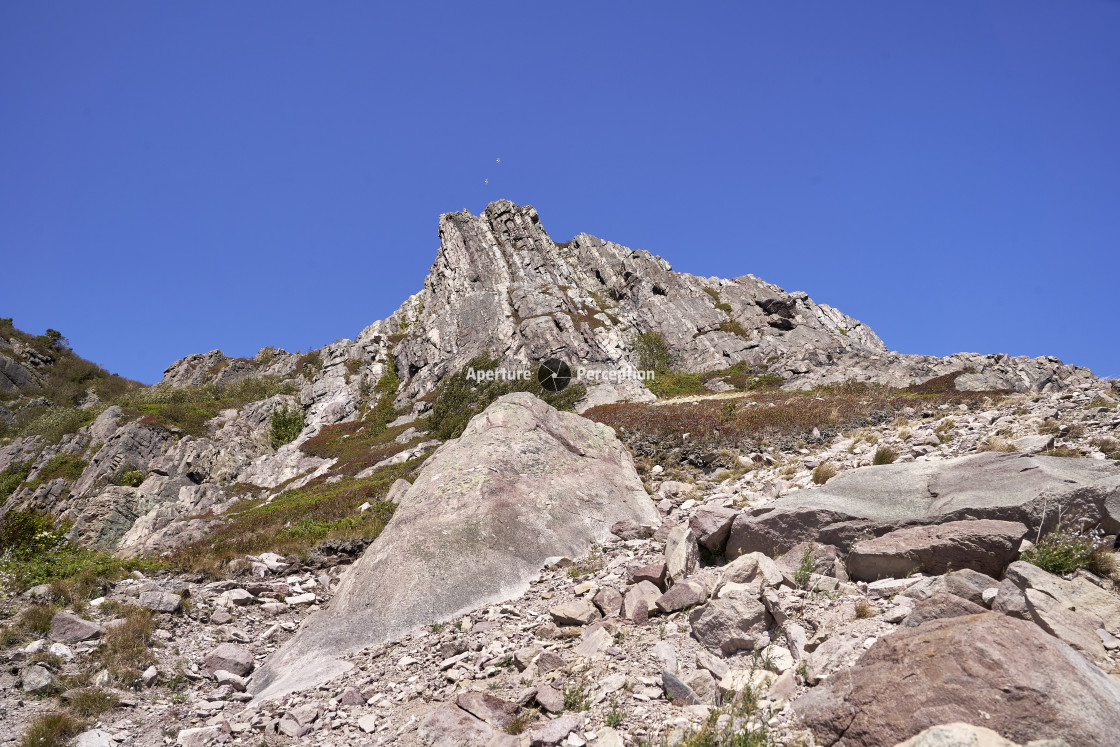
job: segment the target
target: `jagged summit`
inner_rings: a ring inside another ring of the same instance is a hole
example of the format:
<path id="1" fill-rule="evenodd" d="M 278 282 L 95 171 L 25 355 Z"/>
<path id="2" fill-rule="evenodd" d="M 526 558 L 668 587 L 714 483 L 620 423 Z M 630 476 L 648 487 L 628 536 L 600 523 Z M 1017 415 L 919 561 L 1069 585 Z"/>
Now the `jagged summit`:
<path id="1" fill-rule="evenodd" d="M 443 377 L 483 352 L 495 355 L 507 364 L 529 364 L 552 355 L 589 366 L 628 367 L 637 364 L 633 341 L 641 333 L 659 334 L 680 372 L 721 370 L 741 362 L 782 379 L 787 390 L 854 380 L 903 387 L 955 373 L 959 389 L 1056 390 L 1093 377 L 1087 369 L 1066 365 L 1052 357 L 1031 358 L 963 353 L 945 358 L 895 353 L 866 325 L 825 304 L 814 303 L 805 292 L 789 292 L 748 274 L 733 279 L 707 278 L 677 272 L 662 258 L 582 233 L 565 243 L 554 242 L 535 208 L 500 199 L 476 216 L 464 210 L 439 217 L 440 246 L 422 289 L 410 297 L 388 318 L 369 325 L 354 341 L 344 340 L 312 352 L 316 366 L 307 367 L 308 357 L 268 348 L 252 360 L 228 358 L 217 351 L 185 358 L 166 369 L 164 384 L 180 386 L 266 374 L 286 376 L 302 371 L 312 380 L 305 398 L 312 421 L 328 423 L 348 418 L 357 408 L 361 378 L 377 380 L 392 360 L 402 381 L 398 401 L 402 406 L 428 395 Z M 640 382 L 597 386 L 585 404 L 653 397 Z M 363 376 L 352 377 L 356 365 Z"/>

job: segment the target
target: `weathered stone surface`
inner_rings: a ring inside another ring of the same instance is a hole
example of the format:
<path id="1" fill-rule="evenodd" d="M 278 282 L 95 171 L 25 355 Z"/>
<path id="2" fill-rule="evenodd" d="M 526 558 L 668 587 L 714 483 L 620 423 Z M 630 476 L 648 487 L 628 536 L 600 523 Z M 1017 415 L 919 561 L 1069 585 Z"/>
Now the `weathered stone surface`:
<path id="1" fill-rule="evenodd" d="M 460 439 L 444 444 L 429 460 L 395 512 L 388 527 L 347 572 L 329 607 L 307 620 L 295 636 L 255 675 L 249 691 L 265 699 L 324 681 L 349 668 L 338 657 L 361 648 L 398 637 L 416 625 L 450 619 L 484 604 L 504 601 L 526 590 L 549 556 L 584 556 L 594 542 L 607 541 L 610 527 L 624 518 L 646 523 L 657 521 L 656 512 L 635 471 L 632 457 L 608 427 L 554 409 L 530 394 L 505 395 L 472 420 Z"/>
<path id="2" fill-rule="evenodd" d="M 572 732 L 583 727 L 584 723 L 584 717 L 576 714 L 569 714 L 536 726 L 530 732 L 530 747 L 553 747 L 561 742 Z"/>
<path id="3" fill-rule="evenodd" d="M 139 606 L 155 612 L 174 613 L 180 609 L 182 600 L 180 595 L 168 592 L 152 591 L 142 592 L 139 597 Z"/>
<path id="4" fill-rule="evenodd" d="M 656 601 L 661 595 L 661 591 L 655 585 L 648 581 L 641 581 L 630 588 L 626 593 L 623 600 L 621 616 L 627 620 L 636 621 L 639 615 L 646 619 L 650 609 L 655 607 Z"/>
<path id="5" fill-rule="evenodd" d="M 575 601 L 555 606 L 549 610 L 555 623 L 562 626 L 575 625 L 588 625 L 601 617 L 600 613 L 592 603 L 585 600 L 575 600 Z"/>
<path id="6" fill-rule="evenodd" d="M 767 629 L 772 618 L 758 599 L 731 597 L 713 600 L 692 612 L 689 617 L 693 632 L 699 641 L 709 649 L 721 651 L 725 656 L 741 650 L 753 649 L 755 638 Z"/>
<path id="7" fill-rule="evenodd" d="M 655 603 L 660 611 L 667 614 L 683 609 L 701 604 L 708 599 L 708 586 L 702 581 L 694 578 L 681 580 L 658 598 Z"/>
<path id="8" fill-rule="evenodd" d="M 670 672 L 663 671 L 661 675 L 663 686 L 667 699 L 674 703 L 685 706 L 690 705 L 700 705 L 704 701 L 683 681 Z"/>
<path id="9" fill-rule="evenodd" d="M 914 599 L 924 599 L 940 592 L 948 593 L 968 600 L 974 603 L 987 606 L 983 598 L 984 591 L 997 588 L 1000 582 L 992 577 L 970 569 L 962 569 L 943 575 L 929 577 L 921 580 L 902 592 L 902 596 Z"/>
<path id="10" fill-rule="evenodd" d="M 60 611 L 53 616 L 48 637 L 52 640 L 72 643 L 86 640 L 97 637 L 101 634 L 101 627 L 96 623 L 82 618 L 76 614 L 68 611 Z"/>
<path id="11" fill-rule="evenodd" d="M 915 602 L 910 613 L 901 623 L 901 627 L 915 627 L 930 620 L 982 613 L 988 611 L 985 607 L 957 596 L 943 592 L 939 592 L 929 597 Z"/>
<path id="12" fill-rule="evenodd" d="M 1017 561 L 1008 567 L 1006 577 L 1020 589 L 1035 589 L 1051 597 L 1065 608 L 1100 620 L 1105 628 L 1112 633 L 1120 632 L 1120 599 L 1083 578 L 1077 577 L 1066 580 L 1024 561 Z"/>
<path id="13" fill-rule="evenodd" d="M 954 521 L 931 526 L 911 527 L 897 530 L 875 538 L 858 542 L 853 546 L 848 558 L 848 572 L 852 579 L 867 581 L 890 577 L 902 577 L 915 570 L 930 574 L 943 574 L 952 569 L 968 568 L 990 576 L 1001 576 L 1004 570 L 1017 556 L 1017 548 L 1029 529 L 1021 523 L 993 520 Z"/>
<path id="14" fill-rule="evenodd" d="M 534 697 L 539 705 L 547 712 L 556 714 L 561 713 L 564 709 L 564 697 L 562 693 L 548 685 L 539 685 Z"/>
<path id="15" fill-rule="evenodd" d="M 430 747 L 484 747 L 495 735 L 493 729 L 484 722 L 451 703 L 445 703 L 435 707 L 423 718 L 417 731 L 421 743 Z"/>
<path id="16" fill-rule="evenodd" d="M 904 742 L 899 743 L 896 747 L 1019 747 L 1021 746 L 1004 738 L 990 729 L 961 722 L 931 727 Z"/>
<path id="17" fill-rule="evenodd" d="M 509 702 L 485 693 L 477 692 L 461 693 L 455 700 L 459 707 L 492 726 L 502 731 L 515 719 L 520 708 L 517 704 Z"/>
<path id="18" fill-rule="evenodd" d="M 798 542 L 812 540 L 847 548 L 869 528 L 877 534 L 915 524 L 930 524 L 969 519 L 988 519 L 1018 522 L 1034 528 L 1045 522 L 1048 528 L 1056 521 L 1054 506 L 1060 504 L 1070 513 L 1083 517 L 1090 523 L 1099 522 L 1106 533 L 1120 532 L 1120 464 L 1099 461 L 989 452 L 936 462 L 912 462 L 861 468 L 843 472 L 817 488 L 798 491 L 782 497 L 769 506 L 740 514 L 734 521 L 727 546 L 728 557 L 755 551 L 785 552 Z"/>
<path id="19" fill-rule="evenodd" d="M 22 679 L 22 687 L 23 691 L 31 694 L 43 694 L 47 693 L 54 687 L 55 683 L 54 677 L 49 670 L 42 666 L 38 665 L 33 665 L 23 672 Z"/>
<path id="20" fill-rule="evenodd" d="M 890 747 L 930 726 L 960 720 L 973 720 L 981 710 L 986 714 L 985 725 L 1016 741 L 1054 737 L 1090 747 L 1110 745 L 1120 726 L 1120 686 L 1068 646 L 1030 623 L 991 612 L 931 621 L 914 628 L 901 629 L 878 640 L 843 677 L 834 675 L 793 703 L 796 713 L 824 745 L 865 745 L 869 747 Z"/>
<path id="21" fill-rule="evenodd" d="M 718 553 L 722 551 L 729 536 L 732 523 L 738 513 L 734 508 L 718 507 L 706 507 L 699 510 L 690 518 L 689 525 L 699 545 L 713 553 Z"/>
<path id="22" fill-rule="evenodd" d="M 114 739 L 110 733 L 100 729 L 92 729 L 79 734 L 75 739 L 73 743 L 73 747 L 116 747 L 119 743 Z"/>
<path id="23" fill-rule="evenodd" d="M 180 730 L 177 736 L 176 743 L 181 747 L 206 747 L 211 744 L 216 739 L 224 735 L 225 733 L 220 726 L 205 726 L 191 728 Z"/>
<path id="24" fill-rule="evenodd" d="M 699 561 L 698 548 L 690 526 L 686 523 L 682 523 L 671 530 L 666 541 L 665 553 L 666 575 L 666 583 L 670 585 L 691 574 L 695 571 Z"/>
<path id="25" fill-rule="evenodd" d="M 203 667 L 212 674 L 219 670 L 224 670 L 243 677 L 251 673 L 255 664 L 252 653 L 247 647 L 231 643 L 222 643 L 211 652 L 203 659 Z"/>
<path id="26" fill-rule="evenodd" d="M 747 584 L 758 581 L 761 586 L 779 586 L 783 579 L 783 574 L 781 569 L 774 560 L 760 552 L 754 552 L 737 557 L 723 568 L 717 588 L 730 584 Z"/>
<path id="27" fill-rule="evenodd" d="M 604 617 L 616 616 L 620 614 L 622 607 L 623 597 L 621 593 L 615 589 L 608 587 L 598 591 L 593 598 L 593 602 L 598 608 Z"/>
<path id="28" fill-rule="evenodd" d="M 666 587 L 666 582 L 667 568 L 666 564 L 663 560 L 651 563 L 638 568 L 632 573 L 632 579 L 634 583 L 640 583 L 644 581 L 651 583 L 663 591 Z"/>

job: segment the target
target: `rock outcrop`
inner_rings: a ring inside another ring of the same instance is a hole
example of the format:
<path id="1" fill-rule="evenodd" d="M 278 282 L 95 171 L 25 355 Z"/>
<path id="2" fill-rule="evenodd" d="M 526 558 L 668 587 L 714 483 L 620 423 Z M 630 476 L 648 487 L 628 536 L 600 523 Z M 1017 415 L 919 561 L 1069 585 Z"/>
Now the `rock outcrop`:
<path id="1" fill-rule="evenodd" d="M 850 670 L 832 676 L 793 705 L 823 746 L 891 747 L 932 725 L 983 718 L 989 728 L 1018 743 L 1041 738 L 1061 738 L 1078 745 L 1106 747 L 1120 731 L 1120 685 L 1065 644 L 1030 623 L 993 613 L 939 619 L 899 630 L 877 641 Z"/>
<path id="2" fill-rule="evenodd" d="M 528 393 L 504 396 L 472 420 L 460 438 L 437 449 L 401 502 L 389 525 L 346 576 L 330 608 L 318 614 L 254 677 L 250 691 L 263 700 L 326 680 L 347 668 L 337 657 L 400 636 L 419 625 L 445 621 L 481 605 L 506 600 L 523 592 L 550 556 L 583 556 L 593 543 L 608 539 L 612 525 L 624 519 L 656 524 L 657 512 L 635 473 L 632 458 L 608 427 L 554 409 Z"/>
<path id="3" fill-rule="evenodd" d="M 1041 525 L 1048 531 L 1058 522 L 1059 510 L 1113 534 L 1120 530 L 1120 465 L 1104 461 L 1075 460 L 1034 455 L 989 452 L 938 462 L 917 462 L 860 468 L 841 474 L 819 488 L 794 492 L 759 510 L 736 517 L 726 548 L 729 558 L 751 552 L 785 552 L 800 541 L 813 540 L 846 548 L 868 533 L 879 535 L 909 526 L 982 519 L 1021 523 L 1035 532 Z"/>

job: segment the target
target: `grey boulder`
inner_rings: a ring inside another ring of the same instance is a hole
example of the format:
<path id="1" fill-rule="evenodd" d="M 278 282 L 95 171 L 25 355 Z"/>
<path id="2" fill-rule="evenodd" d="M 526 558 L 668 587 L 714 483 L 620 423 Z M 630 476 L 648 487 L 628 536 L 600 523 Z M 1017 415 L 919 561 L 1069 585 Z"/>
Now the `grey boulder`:
<path id="1" fill-rule="evenodd" d="M 329 607 L 308 618 L 296 635 L 267 661 L 249 685 L 258 701 L 320 684 L 349 669 L 342 656 L 401 636 L 418 626 L 455 618 L 480 606 L 505 601 L 525 592 L 550 556 L 581 557 L 596 543 L 609 541 L 611 527 L 623 519 L 655 524 L 659 517 L 635 470 L 632 457 L 609 427 L 557 410 L 528 393 L 504 395 L 471 420 L 461 437 L 442 446 L 432 455 L 401 501 L 387 528 L 346 573 Z"/>
<path id="2" fill-rule="evenodd" d="M 810 540 L 847 548 L 868 531 L 878 535 L 908 526 L 938 524 L 959 520 L 988 519 L 1017 522 L 1036 530 L 1042 524 L 1049 530 L 1057 521 L 1056 507 L 1061 505 L 1068 515 L 1076 515 L 1112 534 L 1120 531 L 1120 463 L 1106 461 L 989 452 L 936 462 L 916 462 L 866 467 L 843 472 L 818 488 L 796 491 L 767 506 L 740 514 L 734 521 L 726 550 L 728 558 L 755 551 L 784 553 L 799 542 Z"/>

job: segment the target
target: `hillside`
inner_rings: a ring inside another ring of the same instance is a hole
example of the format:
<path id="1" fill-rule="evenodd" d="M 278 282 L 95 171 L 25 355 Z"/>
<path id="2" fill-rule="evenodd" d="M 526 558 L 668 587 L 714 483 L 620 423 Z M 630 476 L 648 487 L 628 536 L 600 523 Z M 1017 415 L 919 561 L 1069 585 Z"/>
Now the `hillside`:
<path id="1" fill-rule="evenodd" d="M 0 319 L 0 612 L 9 671 L 0 677 L 1 745 L 27 737 L 26 723 L 72 735 L 97 723 L 129 744 L 198 744 L 252 738 L 346 744 L 643 744 L 711 732 L 720 713 L 749 722 L 760 744 L 845 744 L 821 683 L 906 625 L 911 605 L 894 597 L 919 580 L 932 598 L 962 568 L 984 575 L 974 593 L 950 586 L 987 614 L 1026 620 L 1079 656 L 1067 675 L 1085 683 L 1118 670 L 1120 603 L 1109 568 L 1120 525 L 1120 389 L 1058 359 L 964 353 L 944 358 L 893 353 L 869 327 L 839 311 L 748 275 L 727 280 L 677 273 L 661 258 L 584 234 L 556 244 L 533 209 L 500 200 L 478 216 L 457 212 L 439 218 L 440 247 L 424 285 L 393 314 L 356 335 L 306 353 L 266 347 L 251 359 L 211 351 L 174 362 L 150 388 L 109 374 L 71 351 L 58 333 L 32 337 Z M 1027 592 L 1085 582 L 1103 593 L 1089 621 L 1072 618 Z M 577 379 L 557 392 L 540 387 L 536 365 L 547 357 L 620 376 Z M 1074 562 L 1043 562 L 1030 551 L 1051 535 L 1080 549 Z M 950 555 L 950 568 L 913 553 L 869 544 L 888 535 Z M 865 741 L 892 745 L 918 733 L 914 720 Z M 528 379 L 476 381 L 472 371 L 528 371 Z M 1063 581 L 1028 576 L 1031 557 Z M 1120 714 L 1103 695 L 1098 727 Z M 571 726 L 552 742 L 537 733 L 558 723 Z M 968 539 L 936 534 L 950 524 Z"/>

